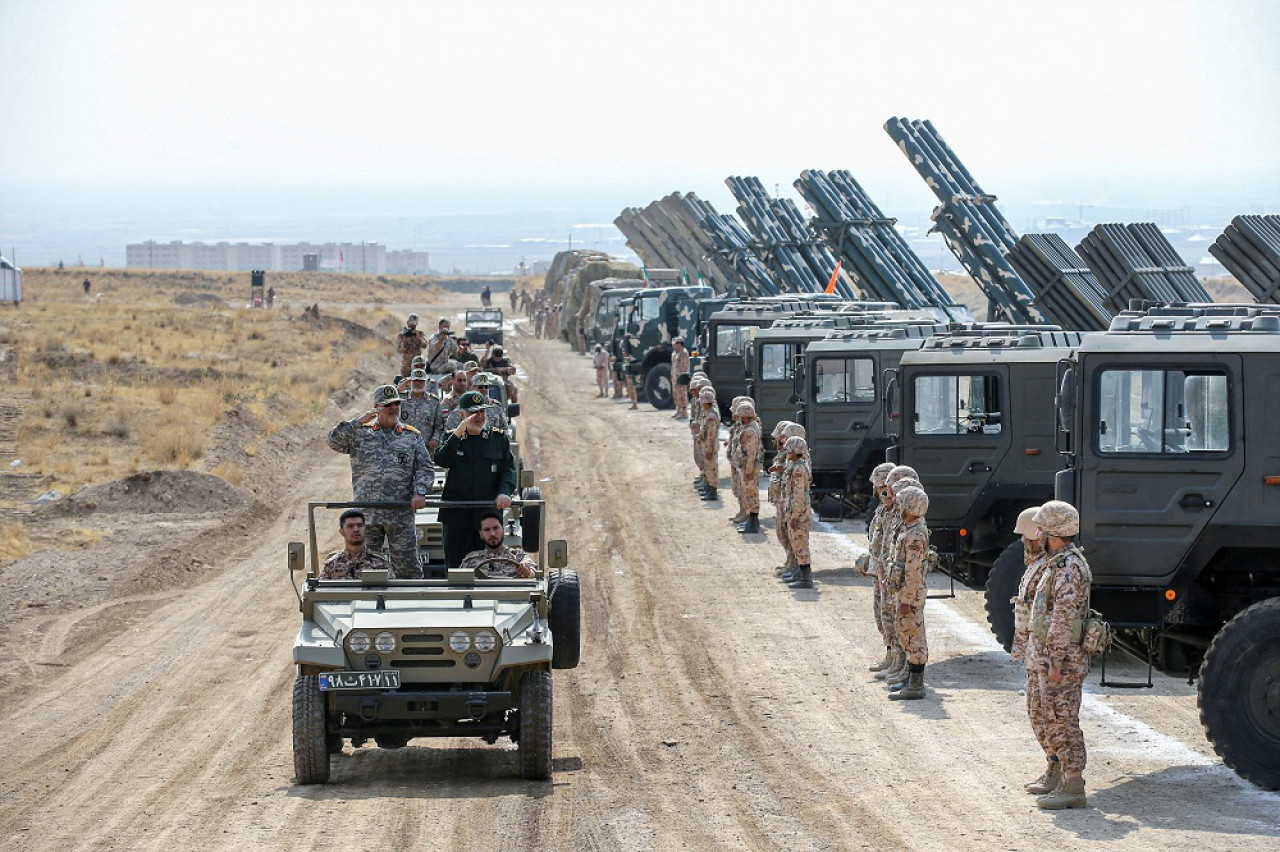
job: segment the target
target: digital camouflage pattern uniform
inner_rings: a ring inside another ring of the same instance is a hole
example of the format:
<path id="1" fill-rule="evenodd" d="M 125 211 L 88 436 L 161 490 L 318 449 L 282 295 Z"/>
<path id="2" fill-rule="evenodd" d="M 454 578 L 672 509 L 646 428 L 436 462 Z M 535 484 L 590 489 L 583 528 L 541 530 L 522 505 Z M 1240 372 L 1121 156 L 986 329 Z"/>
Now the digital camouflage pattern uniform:
<path id="1" fill-rule="evenodd" d="M 399 422 L 394 429 L 381 429 L 376 420 L 366 425 L 351 419 L 338 424 L 328 434 L 328 444 L 333 450 L 351 455 L 353 498 L 358 501 L 409 503 L 415 495 L 426 495 L 433 480 L 434 466 L 421 435 L 414 427 Z M 413 509 L 402 510 L 366 509 L 366 547 L 377 551 L 387 538 L 395 577 L 402 579 L 422 578 L 422 572 L 418 559 L 417 535 Z"/>
<path id="2" fill-rule="evenodd" d="M 407 375 L 411 372 L 413 359 L 421 354 L 426 343 L 426 338 L 422 331 L 413 326 L 405 326 L 397 336 L 397 350 L 402 356 L 401 375 Z"/>
<path id="3" fill-rule="evenodd" d="M 810 459 L 807 449 L 804 454 L 796 458 L 787 457 L 783 467 L 781 485 L 782 496 L 779 526 L 784 527 L 786 534 L 784 544 L 789 554 L 798 565 L 810 565 L 809 537 L 811 522 L 810 489 L 812 476 Z"/>
<path id="4" fill-rule="evenodd" d="M 319 576 L 320 580 L 357 579 L 361 578 L 363 569 L 378 570 L 390 570 L 390 563 L 380 555 L 371 551 L 367 546 L 355 552 L 344 549 L 333 552 L 326 557 Z"/>
<path id="5" fill-rule="evenodd" d="M 450 335 L 446 335 L 439 330 L 426 340 L 425 346 L 426 350 L 427 373 L 443 373 L 445 361 L 454 360 L 457 353 L 457 341 Z"/>
<path id="6" fill-rule="evenodd" d="M 427 393 L 420 397 L 406 396 L 402 397 L 401 410 L 401 420 L 413 427 L 419 432 L 428 448 L 433 441 L 439 444 L 444 427 L 440 398 Z"/>
<path id="7" fill-rule="evenodd" d="M 1092 577 L 1089 568 L 1078 546 L 1071 544 L 1047 557 L 1035 590 L 1031 611 L 1031 628 L 1027 651 L 1029 668 L 1034 671 L 1038 684 L 1037 704 L 1031 723 L 1047 756 L 1058 758 L 1064 773 L 1083 772 L 1088 758 L 1078 718 L 1084 681 L 1089 671 L 1090 660 L 1076 639 L 1077 626 L 1087 615 Z M 1051 664 L 1055 664 L 1063 677 L 1055 685 L 1048 677 Z M 1033 712 L 1030 703 L 1031 695 L 1028 691 L 1029 713 Z"/>
<path id="8" fill-rule="evenodd" d="M 473 571 L 476 577 L 494 579 L 517 578 L 518 565 L 523 565 L 536 574 L 536 564 L 522 549 L 503 545 L 495 550 L 485 549 L 471 552 L 461 561 L 460 569 Z"/>

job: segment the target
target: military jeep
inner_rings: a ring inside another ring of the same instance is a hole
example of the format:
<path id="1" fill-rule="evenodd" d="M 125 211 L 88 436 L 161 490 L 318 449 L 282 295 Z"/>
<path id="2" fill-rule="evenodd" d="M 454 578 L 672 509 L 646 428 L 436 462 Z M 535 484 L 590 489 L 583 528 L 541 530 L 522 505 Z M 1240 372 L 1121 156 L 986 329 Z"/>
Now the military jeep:
<path id="1" fill-rule="evenodd" d="M 535 578 L 481 579 L 469 571 L 443 571 L 442 550 L 420 545 L 424 574 L 444 579 L 398 580 L 385 571 L 367 571 L 355 580 L 319 580 L 321 561 L 316 529 L 316 511 L 352 508 L 408 508 L 402 504 L 309 502 L 308 507 L 309 543 L 289 544 L 289 568 L 303 620 L 294 645 L 293 748 L 296 779 L 301 785 L 327 782 L 332 755 L 342 752 L 345 739 L 356 749 L 371 740 L 380 748 L 397 749 L 420 737 L 478 737 L 491 744 L 506 736 L 517 744 L 518 775 L 524 779 L 547 780 L 552 772 L 552 671 L 577 667 L 580 653 L 578 576 L 567 569 L 567 543 L 546 540 L 543 525 L 545 504 L 538 489 L 529 487 L 506 514 L 507 542 L 520 545 L 537 564 Z M 418 512 L 419 525 L 442 506 L 479 508 L 480 504 L 429 500 L 427 508 Z"/>
<path id="2" fill-rule="evenodd" d="M 503 313 L 501 309 L 493 309 L 469 310 L 465 311 L 465 337 L 474 346 L 482 346 L 491 342 L 498 345 L 503 344 Z"/>

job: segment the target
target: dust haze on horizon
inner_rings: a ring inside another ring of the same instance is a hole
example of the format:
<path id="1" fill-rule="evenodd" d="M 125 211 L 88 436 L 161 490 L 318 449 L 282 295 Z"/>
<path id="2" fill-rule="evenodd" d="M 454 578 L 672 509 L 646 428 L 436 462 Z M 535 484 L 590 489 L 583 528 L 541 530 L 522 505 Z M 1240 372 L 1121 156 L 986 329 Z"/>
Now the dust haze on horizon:
<path id="1" fill-rule="evenodd" d="M 1147 211 L 1184 207 L 1195 224 L 1224 224 L 1236 212 L 1280 212 L 1279 0 L 971 3 L 740 2 L 726 15 L 723 4 L 687 0 L 626 6 L 581 2 L 401 3 L 0 0 L 0 244 L 39 266 L 51 253 L 100 252 L 113 265 L 123 264 L 123 243 L 152 239 L 286 239 L 303 230 L 312 239 L 366 239 L 440 254 L 443 248 L 559 239 L 578 225 L 606 225 L 626 206 L 641 206 L 674 190 L 695 191 L 725 213 L 735 209 L 723 178 L 751 174 L 784 194 L 803 168 L 849 169 L 890 216 L 926 226 L 935 199 L 881 128 L 888 117 L 929 118 L 1020 230 L 1039 211 Z"/>

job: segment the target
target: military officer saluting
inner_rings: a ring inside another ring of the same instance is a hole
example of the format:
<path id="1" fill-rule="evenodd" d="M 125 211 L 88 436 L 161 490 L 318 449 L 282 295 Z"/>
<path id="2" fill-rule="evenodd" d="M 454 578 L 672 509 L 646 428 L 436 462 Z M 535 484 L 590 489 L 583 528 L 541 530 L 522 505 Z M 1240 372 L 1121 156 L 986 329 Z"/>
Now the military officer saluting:
<path id="1" fill-rule="evenodd" d="M 367 546 L 377 550 L 388 539 L 392 566 L 398 579 L 421 578 L 414 511 L 425 506 L 425 497 L 434 478 L 434 467 L 421 435 L 415 428 L 399 421 L 401 399 L 393 385 L 380 385 L 373 393 L 374 408 L 355 419 L 339 423 L 328 434 L 328 444 L 333 450 L 351 455 L 352 486 L 355 501 L 404 503 L 405 509 L 367 509 Z"/>

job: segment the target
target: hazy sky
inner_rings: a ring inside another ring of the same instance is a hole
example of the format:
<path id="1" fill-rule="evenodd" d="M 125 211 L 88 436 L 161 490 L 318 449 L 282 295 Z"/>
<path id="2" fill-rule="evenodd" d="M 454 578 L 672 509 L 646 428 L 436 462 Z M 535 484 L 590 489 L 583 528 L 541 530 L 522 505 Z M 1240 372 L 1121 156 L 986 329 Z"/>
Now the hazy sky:
<path id="1" fill-rule="evenodd" d="M 456 206 L 457 195 L 571 207 L 608 222 L 622 205 L 642 205 L 675 189 L 692 190 L 731 211 L 724 176 L 747 173 L 784 188 L 805 168 L 849 168 L 879 201 L 905 199 L 913 215 L 926 215 L 934 200 L 881 128 L 887 117 L 930 118 L 987 189 L 1022 205 L 1048 201 L 1144 206 L 1207 203 L 1280 207 L 1280 0 L 1001 2 L 873 2 L 645 0 L 641 2 L 279 2 L 275 0 L 0 0 L 0 205 L 10 221 L 24 207 L 119 185 L 246 187 L 266 183 L 339 192 L 362 187 L 371 206 L 389 192 L 426 213 Z"/>

